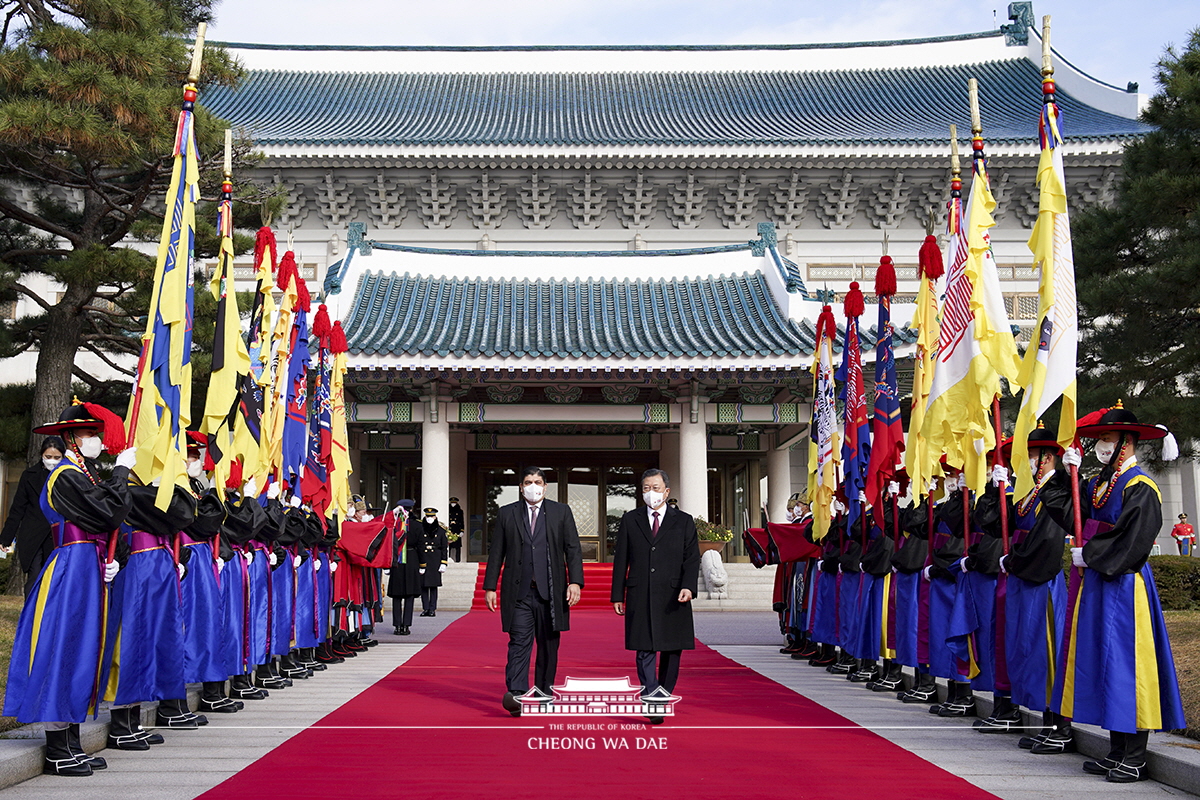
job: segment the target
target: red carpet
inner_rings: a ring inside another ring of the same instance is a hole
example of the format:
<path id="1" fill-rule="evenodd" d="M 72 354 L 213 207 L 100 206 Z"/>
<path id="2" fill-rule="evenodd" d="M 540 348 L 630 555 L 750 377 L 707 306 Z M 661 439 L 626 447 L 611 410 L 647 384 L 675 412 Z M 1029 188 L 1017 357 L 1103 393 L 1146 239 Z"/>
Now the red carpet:
<path id="1" fill-rule="evenodd" d="M 577 606 L 577 610 L 597 609 L 612 610 L 610 599 L 612 576 L 612 563 L 584 563 L 584 585 L 580 602 Z M 472 610 L 486 610 L 483 587 L 483 582 L 487 563 L 480 562 L 472 606 Z"/>
<path id="2" fill-rule="evenodd" d="M 410 661 L 318 723 L 202 796 L 210 800 L 273 797 L 437 798 L 518 797 L 524 800 L 600 799 L 706 795 L 745 798 L 867 797 L 906 798 L 992 798 L 988 793 L 703 646 L 684 653 L 675 717 L 660 726 L 643 725 L 640 717 L 511 718 L 500 706 L 506 643 L 497 615 L 474 611 L 454 623 Z M 585 612 L 572 615 L 572 630 L 564 634 L 557 679 L 634 677 L 631 654 L 624 651 L 620 619 L 611 613 Z M 603 730 L 550 730 L 549 725 L 601 725 Z M 558 739 L 583 749 L 545 749 L 547 741 Z M 628 749 L 606 749 L 605 742 L 627 742 Z M 846 729 L 814 730 L 812 726 L 850 726 Z M 660 748 L 644 747 L 652 738 Z"/>

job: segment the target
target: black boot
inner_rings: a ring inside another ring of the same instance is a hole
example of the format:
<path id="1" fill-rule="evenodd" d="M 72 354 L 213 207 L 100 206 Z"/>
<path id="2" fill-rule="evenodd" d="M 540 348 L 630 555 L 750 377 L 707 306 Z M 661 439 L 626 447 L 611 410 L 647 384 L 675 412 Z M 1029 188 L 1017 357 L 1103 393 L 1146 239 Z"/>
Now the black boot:
<path id="1" fill-rule="evenodd" d="M 144 730 L 141 726 L 142 714 L 142 709 L 140 704 L 130 707 L 129 723 L 136 736 L 137 736 L 148 744 L 153 745 L 165 744 L 165 740 L 163 736 L 157 732 Z"/>
<path id="2" fill-rule="evenodd" d="M 113 708 L 110 712 L 110 724 L 106 744 L 107 748 L 131 751 L 145 751 L 150 749 L 150 743 L 141 735 L 140 724 L 135 727 L 131 722 L 135 710 L 140 716 L 140 707 L 127 707 L 125 708 Z"/>
<path id="3" fill-rule="evenodd" d="M 1113 769 L 1120 765 L 1125 760 L 1127 734 L 1115 731 L 1110 731 L 1110 750 L 1107 756 L 1099 761 L 1084 761 L 1083 766 L 1084 771 L 1093 774 L 1106 776 Z"/>
<path id="4" fill-rule="evenodd" d="M 996 694 L 993 712 L 988 718 L 976 721 L 973 725 L 974 730 L 983 733 L 1002 733 L 1015 732 L 1021 730 L 1022 718 L 1019 707 L 1013 705 L 1010 695 L 1004 695 Z"/>
<path id="5" fill-rule="evenodd" d="M 1132 783 L 1148 779 L 1146 753 L 1149 730 L 1140 730 L 1135 733 L 1124 735 L 1125 743 L 1125 752 L 1121 762 L 1107 773 L 1106 781 L 1116 783 Z"/>
<path id="6" fill-rule="evenodd" d="M 345 658 L 334 653 L 331 646 L 331 641 L 327 639 L 323 641 L 316 651 L 316 659 L 321 663 L 326 665 L 333 664 L 344 663 Z"/>
<path id="7" fill-rule="evenodd" d="M 842 648 L 839 656 L 835 662 L 826 667 L 827 673 L 843 675 L 848 674 L 854 670 L 857 666 L 858 661 L 843 648 Z"/>
<path id="8" fill-rule="evenodd" d="M 332 641 L 332 652 L 336 655 L 343 658 L 351 658 L 356 657 L 362 648 L 352 648 L 347 645 L 348 635 L 346 631 L 339 631 L 334 634 Z"/>
<path id="9" fill-rule="evenodd" d="M 297 663 L 293 656 L 289 653 L 288 655 L 281 656 L 279 660 L 281 674 L 284 678 L 293 679 L 306 679 L 312 676 L 312 671 Z"/>
<path id="10" fill-rule="evenodd" d="M 269 692 L 264 689 L 254 687 L 249 674 L 243 674 L 234 676 L 230 679 L 230 696 L 238 700 L 260 700 L 265 699 L 269 696 Z"/>
<path id="11" fill-rule="evenodd" d="M 925 704 L 937 699 L 937 686 L 935 677 L 927 672 L 921 672 L 918 669 L 916 685 L 906 691 L 898 693 L 897 697 L 901 702 L 909 704 Z"/>
<path id="12" fill-rule="evenodd" d="M 875 692 L 896 691 L 903 683 L 903 666 L 894 659 L 885 659 L 883 673 L 875 680 L 867 683 L 866 688 Z"/>
<path id="13" fill-rule="evenodd" d="M 101 757 L 89 755 L 82 747 L 80 733 L 80 725 L 77 723 L 70 723 L 67 729 L 67 737 L 68 747 L 73 755 L 81 762 L 85 762 L 95 770 L 102 770 L 107 768 L 107 764 L 105 759 Z"/>
<path id="14" fill-rule="evenodd" d="M 1058 717 L 1055 713 L 1048 710 L 1044 710 L 1042 715 L 1043 719 L 1043 728 L 1034 736 L 1024 736 L 1019 740 L 1018 745 L 1021 749 L 1029 750 L 1038 743 L 1050 735 L 1054 728 Z"/>
<path id="15" fill-rule="evenodd" d="M 156 713 L 156 727 L 163 728 L 185 730 L 194 730 L 207 723 L 207 718 L 191 713 L 183 699 L 171 699 L 159 702 Z"/>
<path id="16" fill-rule="evenodd" d="M 1034 754 L 1044 755 L 1076 752 L 1077 748 L 1074 740 L 1071 719 L 1058 715 L 1054 715 L 1055 724 L 1047 735 L 1033 745 L 1029 751 Z M 1107 769 L 1103 769 L 1093 774 L 1106 774 Z M 1088 771 L 1087 764 L 1096 762 L 1084 762 L 1084 768 Z M 1118 762 L 1119 758 L 1112 762 L 1113 767 Z"/>
<path id="17" fill-rule="evenodd" d="M 224 691 L 225 685 L 224 681 L 210 681 L 202 683 L 202 695 L 199 705 L 199 709 L 206 712 L 225 713 L 234 713 L 244 708 L 244 703 L 227 697 Z"/>
<path id="18" fill-rule="evenodd" d="M 954 681 L 956 689 L 953 700 L 949 700 L 938 708 L 937 714 L 941 717 L 973 717 L 977 716 L 974 698 L 970 683 L 966 681 Z"/>
<path id="19" fill-rule="evenodd" d="M 90 764 L 79 759 L 70 749 L 68 730 L 47 730 L 45 732 L 46 741 L 43 774 L 70 776 L 87 776 L 92 774 L 93 770 Z"/>
<path id="20" fill-rule="evenodd" d="M 292 682 L 276 674 L 274 670 L 274 661 L 257 666 L 255 673 L 255 686 L 264 689 L 282 689 L 291 686 Z"/>
<path id="21" fill-rule="evenodd" d="M 315 648 L 299 648 L 297 657 L 298 663 L 313 672 L 320 671 L 324 671 L 328 669 L 326 665 L 317 660 L 315 652 Z"/>
<path id="22" fill-rule="evenodd" d="M 859 683 L 869 683 L 875 681 L 880 675 L 878 664 L 873 660 L 863 659 L 859 665 L 858 669 L 848 674 L 847 678 L 850 682 Z"/>

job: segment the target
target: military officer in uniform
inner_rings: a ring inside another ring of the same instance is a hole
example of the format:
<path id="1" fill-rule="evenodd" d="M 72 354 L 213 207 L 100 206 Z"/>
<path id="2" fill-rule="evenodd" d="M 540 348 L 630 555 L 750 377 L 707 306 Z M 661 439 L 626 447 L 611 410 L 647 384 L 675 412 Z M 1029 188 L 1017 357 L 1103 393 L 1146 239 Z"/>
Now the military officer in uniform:
<path id="1" fill-rule="evenodd" d="M 436 617 L 438 589 L 442 584 L 442 575 L 447 569 L 448 542 L 446 530 L 437 519 L 438 509 L 431 507 L 425 507 L 420 528 L 422 533 L 418 559 L 418 573 L 420 577 L 422 613 L 422 617 Z"/>
<path id="2" fill-rule="evenodd" d="M 451 554 L 456 562 L 462 561 L 462 541 L 465 534 L 465 522 L 464 513 L 457 497 L 450 497 L 449 502 L 450 506 L 448 520 L 449 533 L 456 535 L 457 539 L 450 543 L 449 547 Z"/>

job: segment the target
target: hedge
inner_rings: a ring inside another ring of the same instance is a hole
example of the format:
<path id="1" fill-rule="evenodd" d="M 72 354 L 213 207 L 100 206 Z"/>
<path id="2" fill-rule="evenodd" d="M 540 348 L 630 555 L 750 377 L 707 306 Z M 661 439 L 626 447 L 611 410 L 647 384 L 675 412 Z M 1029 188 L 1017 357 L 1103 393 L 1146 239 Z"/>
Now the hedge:
<path id="1" fill-rule="evenodd" d="M 1174 555 L 1151 556 L 1149 563 L 1153 572 L 1163 610 L 1185 610 L 1200 609 L 1200 558 Z"/>

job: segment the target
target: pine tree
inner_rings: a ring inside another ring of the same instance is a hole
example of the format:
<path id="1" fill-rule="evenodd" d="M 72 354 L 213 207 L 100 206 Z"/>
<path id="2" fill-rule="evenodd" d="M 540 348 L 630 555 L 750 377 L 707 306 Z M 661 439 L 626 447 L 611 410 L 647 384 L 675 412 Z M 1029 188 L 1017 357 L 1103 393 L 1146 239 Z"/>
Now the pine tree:
<path id="1" fill-rule="evenodd" d="M 1093 209 L 1073 219 L 1080 320 L 1080 408 L 1084 411 L 1111 405 L 1119 399 L 1143 421 L 1165 424 L 1174 431 L 1183 453 L 1192 453 L 1200 436 L 1200 31 L 1196 29 L 1181 53 L 1169 47 L 1158 65 L 1156 77 L 1160 90 L 1151 100 L 1141 119 L 1156 128 L 1125 148 L 1122 177 L 1113 207 Z"/>
<path id="2" fill-rule="evenodd" d="M 0 33 L 0 298 L 27 297 L 41 312 L 3 326 L 0 332 L 0 356 L 10 356 L 31 348 L 39 353 L 30 420 L 34 426 L 54 419 L 71 400 L 73 378 L 101 395 L 114 389 L 76 363 L 78 354 L 85 351 L 132 377 L 113 354 L 138 355 L 154 265 L 151 247 L 133 247 L 137 239 L 156 241 L 171 167 L 174 132 L 190 57 L 189 36 L 199 21 L 209 21 L 215 0 L 0 0 L 5 25 Z M 204 166 L 204 196 L 214 198 L 218 190 L 224 124 L 203 109 L 204 86 L 236 84 L 243 73 L 222 49 L 206 47 L 195 128 Z M 198 256 L 217 251 L 212 215 L 198 213 Z M 247 143 L 240 142 L 235 156 L 241 165 L 251 160 Z M 52 290 L 41 289 L 48 281 L 29 279 L 37 273 L 52 280 Z"/>

